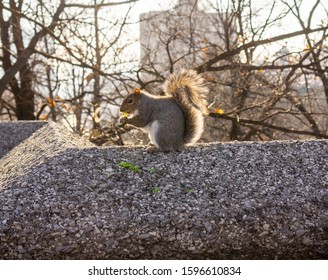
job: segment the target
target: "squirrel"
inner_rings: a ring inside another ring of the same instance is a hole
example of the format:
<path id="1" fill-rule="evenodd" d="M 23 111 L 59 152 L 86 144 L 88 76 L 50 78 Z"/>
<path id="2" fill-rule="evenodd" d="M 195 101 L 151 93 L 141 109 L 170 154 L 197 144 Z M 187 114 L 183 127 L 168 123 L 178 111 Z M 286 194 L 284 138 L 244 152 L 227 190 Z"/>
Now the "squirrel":
<path id="1" fill-rule="evenodd" d="M 163 85 L 163 90 L 166 96 L 154 96 L 136 87 L 132 93 L 125 97 L 119 111 L 125 116 L 119 120 L 121 124 L 128 124 L 135 127 L 140 128 L 149 135 L 150 140 L 155 147 L 162 151 L 182 151 L 186 146 L 194 143 L 199 140 L 204 130 L 204 120 L 203 115 L 208 114 L 206 97 L 208 90 L 204 83 L 204 79 L 195 70 L 183 70 L 179 73 L 170 75 Z"/>

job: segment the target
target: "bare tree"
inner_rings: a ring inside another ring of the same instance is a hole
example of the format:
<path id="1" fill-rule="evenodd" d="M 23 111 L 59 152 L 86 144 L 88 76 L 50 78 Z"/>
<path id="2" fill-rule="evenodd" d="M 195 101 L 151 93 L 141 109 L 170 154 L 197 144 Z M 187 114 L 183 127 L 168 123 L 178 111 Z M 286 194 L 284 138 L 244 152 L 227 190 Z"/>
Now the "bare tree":
<path id="1" fill-rule="evenodd" d="M 141 16 L 141 63 L 136 82 L 142 87 L 156 93 L 160 93 L 159 85 L 169 73 L 187 67 L 194 68 L 206 76 L 211 92 L 209 97 L 212 111 L 207 119 L 207 129 L 202 141 L 229 140 L 244 140 L 301 139 L 310 137 L 319 138 L 328 138 L 327 125 L 328 121 L 327 108 L 327 72 L 327 3 L 317 0 L 305 12 L 302 5 L 309 4 L 298 0 L 285 0 L 268 1 L 261 6 L 250 0 L 220 1 L 209 1 L 205 7 L 207 11 L 200 10 L 197 0 L 178 1 L 174 9 L 161 12 L 151 12 Z M 271 34 L 277 26 L 288 26 L 285 31 L 278 34 Z M 288 21 L 299 21 L 299 28 L 289 28 Z M 293 46 L 293 39 L 299 42 L 303 40 L 302 46 Z M 317 16 L 322 17 L 319 25 Z"/>
<path id="2" fill-rule="evenodd" d="M 124 70 L 118 65 L 122 62 L 116 58 L 117 50 L 125 48 L 128 43 L 121 39 L 125 29 L 128 25 L 130 7 L 123 18 L 108 17 L 113 6 L 128 4 L 133 4 L 136 0 L 114 1 L 96 0 L 89 4 L 83 4 L 73 1 L 60 1 L 54 2 L 55 8 L 42 1 L 1 1 L 0 12 L 2 46 L 1 51 L 2 70 L 3 75 L 0 86 L 1 102 L 1 114 L 6 118 L 23 120 L 42 119 L 50 118 L 54 121 L 61 121 L 71 126 L 72 130 L 82 134 L 92 127 L 96 128 L 100 122 L 100 111 L 104 112 L 102 117 L 111 119 L 113 115 L 111 106 L 118 104 L 121 92 L 118 88 L 118 79 Z M 10 97 L 14 95 L 14 103 Z"/>
<path id="3" fill-rule="evenodd" d="M 209 97 L 211 113 L 207 119 L 207 129 L 202 141 L 294 139 L 313 138 L 328 138 L 328 99 L 327 48 L 328 8 L 326 1 L 317 0 L 305 11 L 304 6 L 309 2 L 298 0 L 281 0 L 267 1 L 262 5 L 251 0 L 209 1 L 201 6 L 197 0 L 178 0 L 174 8 L 165 11 L 142 14 L 140 18 L 141 38 L 141 61 L 138 66 L 136 58 L 128 54 L 136 46 L 135 35 L 130 33 L 130 17 L 131 5 L 126 5 L 126 14 L 120 18 L 108 17 L 113 5 L 130 4 L 136 1 L 111 2 L 104 0 L 93 0 L 86 4 L 69 1 L 58 0 L 55 7 L 48 8 L 43 1 L 8 1 L 0 1 L 1 49 L 0 112 L 2 118 L 15 119 L 39 119 L 48 118 L 65 123 L 81 135 L 91 129 L 91 139 L 100 144 L 115 137 L 115 143 L 122 143 L 121 130 L 110 123 L 117 119 L 117 109 L 123 96 L 132 88 L 138 85 L 156 94 L 161 94 L 160 84 L 171 73 L 183 68 L 193 68 L 204 75 L 211 90 Z M 288 20 L 297 23 L 297 27 L 288 26 Z M 273 33 L 281 25 L 280 34 Z"/>
<path id="4" fill-rule="evenodd" d="M 23 4 L 23 0 L 17 1 L 13 1 L 9 1 L 9 6 L 5 5 L 1 0 L 0 11 L 1 37 L 2 45 L 2 65 L 4 72 L 4 74 L 0 81 L 0 98 L 1 98 L 8 85 L 15 98 L 15 112 L 18 120 L 30 120 L 35 119 L 34 110 L 34 93 L 32 88 L 33 74 L 31 71 L 28 61 L 31 56 L 35 51 L 38 41 L 49 32 L 53 31 L 60 21 L 60 16 L 64 9 L 65 3 L 61 0 L 53 15 L 50 24 L 46 26 L 42 26 L 36 21 L 34 27 L 36 31 L 26 47 L 24 43 L 23 36 L 22 20 L 28 20 L 28 16 L 25 16 L 22 10 Z M 11 14 L 6 21 L 5 17 L 5 10 Z M 15 47 L 16 51 L 12 51 L 12 44 Z M 16 74 L 19 74 L 19 82 Z"/>

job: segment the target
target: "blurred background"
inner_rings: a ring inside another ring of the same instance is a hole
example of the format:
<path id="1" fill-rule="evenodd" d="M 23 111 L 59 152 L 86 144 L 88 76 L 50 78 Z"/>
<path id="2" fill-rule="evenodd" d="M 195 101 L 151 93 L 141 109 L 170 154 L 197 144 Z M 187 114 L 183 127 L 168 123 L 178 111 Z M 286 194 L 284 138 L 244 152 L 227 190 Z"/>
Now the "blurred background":
<path id="1" fill-rule="evenodd" d="M 54 0 L 50 1 L 28 0 L 0 0 L 0 121 L 29 120 L 47 120 L 63 123 L 72 131 L 85 136 L 98 145 L 146 144 L 148 139 L 136 130 L 127 131 L 118 126 L 118 109 L 124 97 L 136 86 L 155 94 L 162 94 L 161 85 L 170 73 L 186 68 L 193 68 L 203 75 L 210 90 L 208 98 L 211 113 L 206 118 L 206 129 L 201 142 L 224 141 L 260 141 L 298 139 L 328 139 L 328 0 L 175 0 L 170 1 L 148 0 Z"/>

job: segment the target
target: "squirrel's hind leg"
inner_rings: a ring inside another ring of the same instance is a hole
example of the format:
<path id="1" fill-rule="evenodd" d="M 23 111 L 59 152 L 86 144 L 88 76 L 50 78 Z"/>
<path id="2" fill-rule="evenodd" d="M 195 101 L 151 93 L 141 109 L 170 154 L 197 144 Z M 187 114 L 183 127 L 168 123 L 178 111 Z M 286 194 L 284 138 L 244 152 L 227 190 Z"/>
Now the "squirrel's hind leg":
<path id="1" fill-rule="evenodd" d="M 153 145 L 161 151 L 165 152 L 172 151 L 181 151 L 184 149 L 183 132 L 183 128 L 178 128 L 173 124 L 162 124 L 158 121 L 154 121 L 156 122 L 153 122 L 150 128 L 149 135 L 150 140 Z"/>

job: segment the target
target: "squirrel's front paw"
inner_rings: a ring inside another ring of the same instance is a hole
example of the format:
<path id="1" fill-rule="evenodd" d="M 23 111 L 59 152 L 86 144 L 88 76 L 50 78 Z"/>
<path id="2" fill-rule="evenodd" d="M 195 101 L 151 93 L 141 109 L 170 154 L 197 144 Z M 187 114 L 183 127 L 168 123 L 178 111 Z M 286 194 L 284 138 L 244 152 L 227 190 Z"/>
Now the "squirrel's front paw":
<path id="1" fill-rule="evenodd" d="M 127 124 L 128 122 L 128 118 L 126 117 L 122 117 L 122 119 L 121 117 L 119 121 L 121 125 Z"/>

